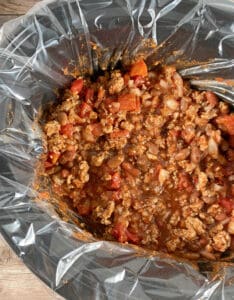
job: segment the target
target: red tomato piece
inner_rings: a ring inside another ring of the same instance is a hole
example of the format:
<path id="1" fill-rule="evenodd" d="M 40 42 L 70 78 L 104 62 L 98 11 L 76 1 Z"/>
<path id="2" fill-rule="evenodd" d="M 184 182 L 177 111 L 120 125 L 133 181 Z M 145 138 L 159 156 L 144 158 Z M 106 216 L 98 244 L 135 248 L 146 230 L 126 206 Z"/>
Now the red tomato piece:
<path id="1" fill-rule="evenodd" d="M 110 186 L 111 189 L 118 190 L 120 188 L 121 184 L 121 178 L 119 173 L 118 172 L 114 172 L 116 173 L 113 173 Z"/>
<path id="2" fill-rule="evenodd" d="M 129 241 L 133 243 L 139 243 L 139 236 L 138 238 L 137 234 L 131 232 L 127 229 L 125 224 L 122 222 L 118 222 L 114 227 L 112 233 L 115 238 L 120 242 L 123 243 Z"/>
<path id="3" fill-rule="evenodd" d="M 120 110 L 131 111 L 135 111 L 137 109 L 136 96 L 137 95 L 131 94 L 124 94 L 126 95 L 122 95 L 118 97 L 118 101 L 120 104 L 119 110 L 120 108 Z"/>
<path id="4" fill-rule="evenodd" d="M 142 85 L 145 81 L 143 77 L 138 75 L 139 76 L 134 76 L 133 78 L 134 82 L 137 87 Z"/>
<path id="5" fill-rule="evenodd" d="M 131 66 L 129 74 L 130 74 L 130 77 L 139 76 L 146 77 L 148 74 L 148 70 L 147 66 L 144 61 L 145 60 L 140 60 L 138 61 Z"/>
<path id="6" fill-rule="evenodd" d="M 78 95 L 81 91 L 83 87 L 84 83 L 83 79 L 77 79 L 73 81 L 71 85 L 71 88 L 70 89 L 72 93 L 77 93 Z"/>
<path id="7" fill-rule="evenodd" d="M 138 234 L 132 233 L 127 229 L 126 230 L 126 235 L 129 241 L 133 243 L 137 243 L 135 244 L 139 243 L 139 237 L 136 235 Z"/>
<path id="8" fill-rule="evenodd" d="M 113 229 L 112 234 L 118 241 L 122 243 L 127 242 L 128 239 L 126 233 L 126 227 L 124 223 L 122 222 L 117 222 L 119 223 L 115 224 Z"/>
<path id="9" fill-rule="evenodd" d="M 110 138 L 113 139 L 122 138 L 129 137 L 129 131 L 127 130 L 117 130 L 113 131 L 110 135 Z"/>
<path id="10" fill-rule="evenodd" d="M 92 108 L 88 103 L 84 102 L 82 102 L 80 106 L 80 114 L 79 112 L 80 117 L 84 118 L 85 117 L 89 115 L 92 110 Z"/>
<path id="11" fill-rule="evenodd" d="M 220 116 L 216 118 L 216 121 L 218 125 L 221 125 L 224 130 L 231 135 L 234 135 L 234 115 L 227 115 L 223 116 Z"/>
<path id="12" fill-rule="evenodd" d="M 73 125 L 69 123 L 70 124 L 67 124 L 63 126 L 62 125 L 60 131 L 62 135 L 64 135 L 68 137 L 72 137 L 74 130 L 74 129 Z"/>
<path id="13" fill-rule="evenodd" d="M 232 211 L 234 207 L 234 204 L 230 198 L 221 198 L 219 201 L 220 206 L 222 206 L 225 210 L 227 214 L 230 214 Z"/>

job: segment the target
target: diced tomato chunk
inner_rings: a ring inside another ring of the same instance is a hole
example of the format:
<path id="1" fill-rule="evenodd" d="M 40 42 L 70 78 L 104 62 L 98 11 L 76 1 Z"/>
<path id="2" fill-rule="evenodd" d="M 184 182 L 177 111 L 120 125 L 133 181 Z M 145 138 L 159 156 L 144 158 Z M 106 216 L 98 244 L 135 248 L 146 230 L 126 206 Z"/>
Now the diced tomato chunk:
<path id="1" fill-rule="evenodd" d="M 144 61 L 145 60 L 140 60 L 138 61 L 131 66 L 130 71 L 129 73 L 131 77 L 137 76 L 141 76 L 144 77 L 148 75 L 148 71 L 147 66 Z"/>
<path id="2" fill-rule="evenodd" d="M 133 243 L 139 243 L 139 236 L 138 238 L 137 234 L 131 233 L 127 228 L 126 230 L 126 234 L 129 241 Z"/>
<path id="3" fill-rule="evenodd" d="M 216 118 L 216 121 L 218 125 L 221 125 L 224 130 L 231 135 L 234 135 L 234 115 L 227 115 L 223 116 L 220 116 Z"/>
<path id="4" fill-rule="evenodd" d="M 85 99 L 86 103 L 88 100 L 93 100 L 94 96 L 94 89 L 90 88 L 88 88 L 86 92 Z"/>
<path id="5" fill-rule="evenodd" d="M 62 125 L 60 131 L 62 135 L 64 135 L 68 137 L 72 137 L 74 130 L 74 129 L 73 125 L 69 123 L 70 124 L 67 124 L 63 126 Z"/>
<path id="6" fill-rule="evenodd" d="M 114 227 L 112 233 L 115 238 L 120 242 L 123 243 L 129 241 L 133 243 L 139 243 L 139 236 L 138 238 L 137 234 L 131 232 L 127 229 L 125 224 L 123 223 L 125 222 L 118 222 Z"/>
<path id="7" fill-rule="evenodd" d="M 93 135 L 97 137 L 101 136 L 103 133 L 103 131 L 101 123 L 92 123 L 94 124 L 90 124 L 92 132 Z"/>
<path id="8" fill-rule="evenodd" d="M 77 93 L 78 95 L 81 91 L 83 87 L 84 83 L 83 79 L 76 79 L 78 80 L 74 80 L 71 85 L 71 88 L 70 89 L 72 93 Z"/>
<path id="9" fill-rule="evenodd" d="M 82 102 L 80 106 L 80 114 L 79 112 L 80 117 L 84 118 L 85 117 L 89 115 L 92 110 L 92 108 L 88 103 L 84 102 Z"/>
<path id="10" fill-rule="evenodd" d="M 118 101 L 120 104 L 119 110 L 120 108 L 120 110 L 131 111 L 135 111 L 137 109 L 136 96 L 137 95 L 131 94 L 124 94 L 126 95 L 122 95 L 118 97 Z"/>
<path id="11" fill-rule="evenodd" d="M 221 198 L 219 201 L 220 206 L 222 206 L 225 210 L 227 214 L 231 214 L 232 211 L 234 207 L 234 205 L 233 201 L 229 198 Z"/>
<path id="12" fill-rule="evenodd" d="M 110 138 L 113 139 L 122 138 L 129 137 L 129 133 L 130 134 L 128 130 L 116 130 L 114 131 L 110 134 Z"/>
<path id="13" fill-rule="evenodd" d="M 120 188 L 121 184 L 121 178 L 119 173 L 118 172 L 114 172 L 116 173 L 113 173 L 111 180 L 110 188 L 116 190 L 118 190 Z"/>
<path id="14" fill-rule="evenodd" d="M 126 233 L 126 227 L 124 223 L 122 222 L 118 222 L 114 227 L 112 233 L 115 238 L 120 242 L 122 243 L 127 242 L 128 239 Z"/>
<path id="15" fill-rule="evenodd" d="M 138 75 L 139 76 L 134 76 L 133 78 L 134 82 L 137 87 L 142 85 L 145 81 L 143 77 Z"/>
<path id="16" fill-rule="evenodd" d="M 53 152 L 49 152 L 48 156 L 50 161 L 54 166 L 58 160 L 60 156 L 60 153 Z"/>

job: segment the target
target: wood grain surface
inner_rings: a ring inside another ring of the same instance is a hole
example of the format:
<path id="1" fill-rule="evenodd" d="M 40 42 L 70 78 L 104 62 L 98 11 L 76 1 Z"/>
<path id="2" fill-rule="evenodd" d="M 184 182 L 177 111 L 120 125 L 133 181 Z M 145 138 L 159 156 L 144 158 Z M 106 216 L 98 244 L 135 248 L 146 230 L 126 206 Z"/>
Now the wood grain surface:
<path id="1" fill-rule="evenodd" d="M 63 299 L 51 290 L 30 271 L 13 252 L 2 237 L 0 236 L 0 300 L 52 300 Z M 35 3 L 40 2 L 37 0 L 0 0 L 0 27 L 5 22 L 26 13 Z"/>
<path id="2" fill-rule="evenodd" d="M 37 0 L 0 0 L 0 26 L 5 22 L 11 19 L 13 19 L 19 16 L 24 14 L 35 4 L 41 1 Z"/>
<path id="3" fill-rule="evenodd" d="M 3 300 L 62 300 L 62 298 L 51 290 L 29 270 L 14 253 L 7 244 L 4 239 L 0 235 L 0 299 Z"/>
<path id="4" fill-rule="evenodd" d="M 6 15 L 7 13 L 8 15 L 15 14 L 19 14 L 17 15 L 24 14 L 29 10 L 32 6 L 38 2 L 40 1 L 38 0 L 0 0 L 0 14 Z"/>

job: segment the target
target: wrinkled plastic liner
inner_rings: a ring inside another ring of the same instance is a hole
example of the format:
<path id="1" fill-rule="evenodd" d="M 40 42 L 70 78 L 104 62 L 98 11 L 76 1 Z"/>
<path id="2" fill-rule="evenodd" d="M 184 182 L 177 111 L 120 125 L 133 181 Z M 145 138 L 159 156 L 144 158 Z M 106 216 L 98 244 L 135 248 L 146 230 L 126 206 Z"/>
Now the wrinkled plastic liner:
<path id="1" fill-rule="evenodd" d="M 232 299 L 234 291 L 234 269 L 231 263 L 224 264 L 200 262 L 196 268 L 191 264 L 168 257 L 139 254 L 135 248 L 105 241 L 97 241 L 90 235 L 85 235 L 82 229 L 75 225 L 61 220 L 49 203 L 39 203 L 35 201 L 37 195 L 32 186 L 35 176 L 35 169 L 42 150 L 41 133 L 36 123 L 40 110 L 56 98 L 56 90 L 68 85 L 73 77 L 63 74 L 66 69 L 68 74 L 74 71 L 83 74 L 94 74 L 101 69 L 114 68 L 120 60 L 125 64 L 138 55 L 144 54 L 149 65 L 157 61 L 176 64 L 181 69 L 181 75 L 191 78 L 214 81 L 217 76 L 226 79 L 234 79 L 234 2 L 230 0 L 205 0 L 201 1 L 183 0 L 151 0 L 105 0 L 101 1 L 89 0 L 77 1 L 73 0 L 42 1 L 25 16 L 6 23 L 0 30 L 0 215 L 0 230 L 9 244 L 29 268 L 49 286 L 67 299 Z M 145 40 L 152 40 L 158 44 L 157 48 L 148 46 Z M 230 98 L 234 95 L 232 88 Z M 94 47 L 101 51 L 94 51 Z"/>

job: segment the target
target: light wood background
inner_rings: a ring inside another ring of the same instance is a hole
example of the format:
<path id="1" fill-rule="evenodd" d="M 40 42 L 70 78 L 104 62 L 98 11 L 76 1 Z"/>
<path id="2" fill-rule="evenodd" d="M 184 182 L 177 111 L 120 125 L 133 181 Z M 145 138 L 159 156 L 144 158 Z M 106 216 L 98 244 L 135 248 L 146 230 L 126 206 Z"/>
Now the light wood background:
<path id="1" fill-rule="evenodd" d="M 17 17 L 21 15 L 26 13 L 33 5 L 41 1 L 37 0 L 0 0 L 0 26 L 5 22 L 9 20 Z"/>
<path id="2" fill-rule="evenodd" d="M 29 270 L 13 252 L 0 235 L 0 300 L 52 300 L 63 299 L 60 297 L 51 290 L 33 274 Z M 29 9 L 36 3 L 40 1 L 36 0 L 0 0 L 0 27 L 5 22 L 9 20 L 17 17 L 25 13 Z"/>
<path id="3" fill-rule="evenodd" d="M 0 299 L 3 300 L 62 300 L 62 298 L 51 290 L 28 269 L 14 253 L 0 235 Z"/>

